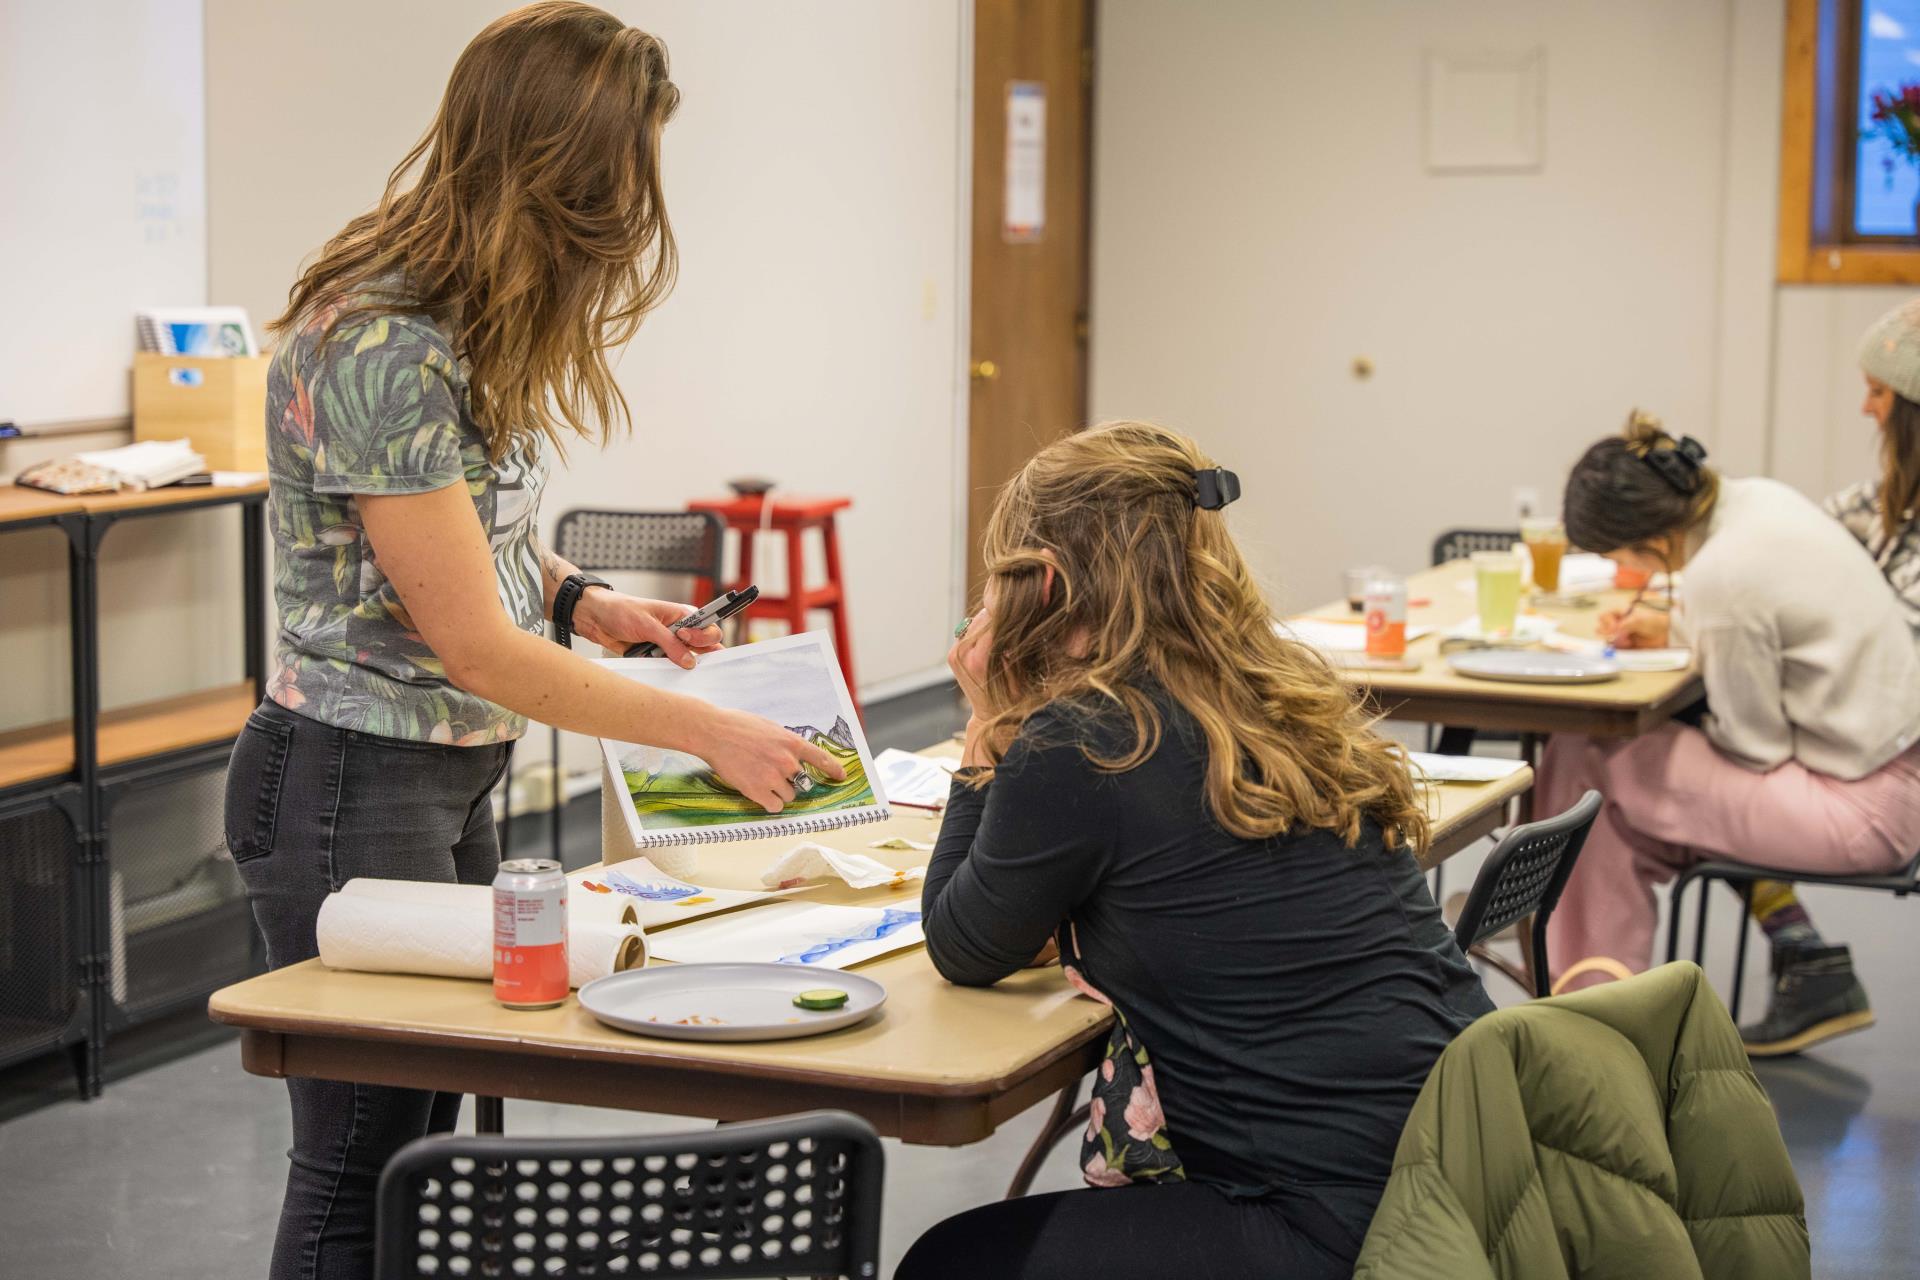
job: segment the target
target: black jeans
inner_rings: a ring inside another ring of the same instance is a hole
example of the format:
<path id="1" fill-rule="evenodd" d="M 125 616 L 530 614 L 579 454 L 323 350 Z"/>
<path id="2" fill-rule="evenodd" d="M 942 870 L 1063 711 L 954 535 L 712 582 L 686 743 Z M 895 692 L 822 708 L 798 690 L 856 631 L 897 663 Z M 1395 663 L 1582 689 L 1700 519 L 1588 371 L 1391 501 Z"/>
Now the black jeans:
<path id="1" fill-rule="evenodd" d="M 1186 1182 L 1057 1192 L 991 1203 L 937 1223 L 909 1249 L 893 1280 L 1138 1280 L 1256 1280 L 1348 1280 L 1365 1232 L 1307 1196 L 1278 1195 L 1260 1200 L 1235 1200 L 1205 1183 Z"/>
<path id="2" fill-rule="evenodd" d="M 510 747 L 503 744 L 465 748 L 402 741 L 338 729 L 264 701 L 247 722 L 231 757 L 225 804 L 226 840 L 246 885 L 256 922 L 264 935 L 270 969 L 316 957 L 315 923 L 322 900 L 352 877 L 489 884 L 500 859 L 489 794 L 506 769 Z M 363 1280 L 371 1276 L 376 1184 L 383 1166 L 400 1146 L 429 1132 L 450 1131 L 458 1116 L 460 1094 L 289 1078 L 293 1134 L 290 1169 L 270 1272 L 272 1280 Z"/>

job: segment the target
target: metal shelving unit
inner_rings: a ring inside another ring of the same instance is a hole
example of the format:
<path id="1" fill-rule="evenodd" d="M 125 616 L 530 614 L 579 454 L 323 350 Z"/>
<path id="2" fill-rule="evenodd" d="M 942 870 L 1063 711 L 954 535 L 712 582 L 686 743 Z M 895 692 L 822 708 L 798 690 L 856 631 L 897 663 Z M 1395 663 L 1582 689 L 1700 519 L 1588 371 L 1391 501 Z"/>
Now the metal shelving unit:
<path id="1" fill-rule="evenodd" d="M 105 1050 L 111 1034 L 200 1002 L 213 990 L 261 968 L 260 948 L 238 877 L 225 849 L 221 802 L 227 755 L 264 685 L 265 485 L 67 498 L 19 488 L 0 489 L 0 533 L 51 525 L 65 535 L 69 561 L 73 712 L 65 720 L 0 733 L 0 1066 L 65 1048 L 71 1053 L 82 1097 L 100 1093 Z M 105 536 L 121 522 L 215 507 L 239 509 L 242 541 L 245 679 L 237 683 L 105 712 L 100 709 L 98 569 Z"/>

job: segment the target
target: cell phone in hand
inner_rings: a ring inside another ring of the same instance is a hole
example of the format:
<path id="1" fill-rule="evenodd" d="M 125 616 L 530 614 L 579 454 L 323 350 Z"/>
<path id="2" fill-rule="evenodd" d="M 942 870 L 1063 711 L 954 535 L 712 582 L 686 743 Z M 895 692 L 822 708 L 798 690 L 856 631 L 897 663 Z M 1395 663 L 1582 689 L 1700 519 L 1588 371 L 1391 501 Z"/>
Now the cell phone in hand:
<path id="1" fill-rule="evenodd" d="M 669 628 L 673 632 L 719 625 L 744 610 L 759 597 L 757 586 L 748 585 L 736 590 L 728 591 L 689 615 L 671 624 Z M 625 651 L 625 657 L 658 657 L 662 652 L 658 644 L 642 640 Z"/>

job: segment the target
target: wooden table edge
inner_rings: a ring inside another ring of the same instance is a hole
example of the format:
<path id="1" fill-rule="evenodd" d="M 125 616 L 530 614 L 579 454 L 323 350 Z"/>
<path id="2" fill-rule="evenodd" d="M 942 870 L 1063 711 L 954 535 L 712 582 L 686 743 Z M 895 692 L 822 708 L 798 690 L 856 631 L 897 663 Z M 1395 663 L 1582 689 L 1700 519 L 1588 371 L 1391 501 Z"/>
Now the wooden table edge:
<path id="1" fill-rule="evenodd" d="M 1702 695 L 1704 685 L 1697 674 L 1678 684 L 1657 702 L 1634 705 L 1533 701 L 1494 693 L 1417 691 L 1400 693 L 1385 687 L 1363 687 L 1358 690 L 1382 718 L 1418 723 L 1454 725 L 1491 731 L 1543 734 L 1576 733 L 1602 737 L 1634 737 L 1656 727 Z"/>
<path id="2" fill-rule="evenodd" d="M 1055 1045 L 1012 1072 L 970 1080 L 930 1080 L 877 1076 L 683 1055 L 634 1047 L 601 1047 L 479 1035 L 464 1035 L 342 1022 L 319 1023 L 302 1019 L 250 1014 L 217 1008 L 218 992 L 207 1007 L 210 1020 L 250 1033 L 318 1040 L 392 1044 L 467 1052 L 499 1052 L 532 1058 L 602 1063 L 642 1071 L 684 1070 L 748 1078 L 763 1082 L 826 1086 L 936 1098 L 981 1098 L 1004 1093 L 1106 1035 L 1111 1021 L 1103 1018 Z"/>

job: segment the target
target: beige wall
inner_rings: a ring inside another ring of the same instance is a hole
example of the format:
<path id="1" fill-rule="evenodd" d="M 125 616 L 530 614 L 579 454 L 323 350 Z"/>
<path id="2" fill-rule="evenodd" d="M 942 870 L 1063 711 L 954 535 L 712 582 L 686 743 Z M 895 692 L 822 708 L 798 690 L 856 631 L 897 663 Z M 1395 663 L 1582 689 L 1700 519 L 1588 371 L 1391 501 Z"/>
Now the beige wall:
<path id="1" fill-rule="evenodd" d="M 1249 496 L 1234 512 L 1235 528 L 1282 601 L 1304 604 L 1333 594 L 1342 565 L 1372 561 L 1416 567 L 1441 528 L 1513 523 L 1513 490 L 1532 487 L 1552 510 L 1569 461 L 1637 404 L 1706 439 L 1730 470 L 1772 471 L 1815 492 L 1863 472 L 1866 439 L 1855 418 L 1851 342 L 1897 290 L 1781 290 L 1772 284 L 1782 29 L 1773 0 L 1589 0 L 1552 6 L 1496 0 L 1350 0 L 1338 6 L 1107 0 L 1102 10 L 1097 117 L 1092 400 L 1097 416 L 1154 416 L 1189 431 L 1245 477 Z M 1534 173 L 1431 174 L 1423 162 L 1426 50 L 1512 50 L 1545 49 L 1545 164 Z M 1371 381 L 1350 375 L 1356 355 L 1376 363 Z"/>
<path id="2" fill-rule="evenodd" d="M 134 308 L 159 304 L 198 305 L 207 301 L 200 0 L 100 0 L 85 5 L 5 4 L 0 21 L 0 162 L 11 192 L 0 204 L 0 273 L 9 306 L 0 315 L 0 416 L 29 426 L 126 415 Z M 105 539 L 100 580 L 102 697 L 109 708 L 236 680 L 242 673 L 238 517 L 230 511 L 127 522 Z M 66 718 L 71 707 L 65 539 L 44 528 L 0 539 L 0 730 Z M 0 478 L 55 456 L 127 443 L 125 429 L 0 442 Z"/>
<path id="3" fill-rule="evenodd" d="M 1782 17 L 1776 0 L 1689 3 L 1351 0 L 1340 7 L 1104 0 L 1097 123 L 1093 403 L 1098 414 L 1158 417 L 1191 430 L 1248 478 L 1249 496 L 1232 517 L 1262 572 L 1293 602 L 1329 595 L 1338 566 L 1365 559 L 1414 566 L 1439 527 L 1507 519 L 1516 485 L 1553 497 L 1572 453 L 1638 402 L 1705 436 L 1731 469 L 1771 472 L 1819 494 L 1871 466 L 1852 358 L 1858 332 L 1902 290 L 1775 287 L 1772 276 Z M 936 669 L 954 599 L 961 520 L 953 462 L 961 378 L 963 2 L 704 5 L 678 0 L 621 8 L 668 38 L 687 103 L 668 140 L 669 192 L 686 257 L 683 286 L 620 361 L 639 432 L 604 456 L 581 451 L 554 482 L 548 520 L 569 505 L 671 506 L 742 471 L 769 471 L 796 487 L 853 493 L 849 554 L 862 682 L 872 686 Z M 460 44 L 494 4 L 276 6 L 209 0 L 206 13 L 211 298 L 272 315 L 297 262 L 372 195 L 426 118 Z M 104 599 L 109 704 L 175 692 L 238 672 L 236 550 L 220 516 L 205 515 L 116 531 Z M 1424 50 L 1546 48 L 1546 165 L 1538 175 L 1428 175 L 1419 150 Z M 0 728 L 57 716 L 65 706 L 64 570 L 56 540 L 10 538 L 0 562 L 0 669 L 36 676 L 5 681 Z M 0 472 L 68 446 L 14 444 L 0 454 Z M 1356 354 L 1377 362 L 1371 382 L 1348 375 Z"/>
<path id="4" fill-rule="evenodd" d="M 861 685 L 885 687 L 940 669 L 957 590 L 953 562 L 959 520 L 952 477 L 960 362 L 961 3 L 811 3 L 655 1 L 608 6 L 667 40 L 684 103 L 666 138 L 666 190 L 683 260 L 679 288 L 617 361 L 618 376 L 635 411 L 635 435 L 602 453 L 582 447 L 556 473 L 545 503 L 545 528 L 570 506 L 673 509 L 741 474 L 770 475 L 795 492 L 845 493 L 856 501 L 842 528 Z M 209 204 L 212 295 L 273 315 L 301 259 L 377 196 L 388 170 L 426 126 L 456 54 L 485 18 L 512 6 L 348 0 L 300 7 L 208 0 Z"/>

